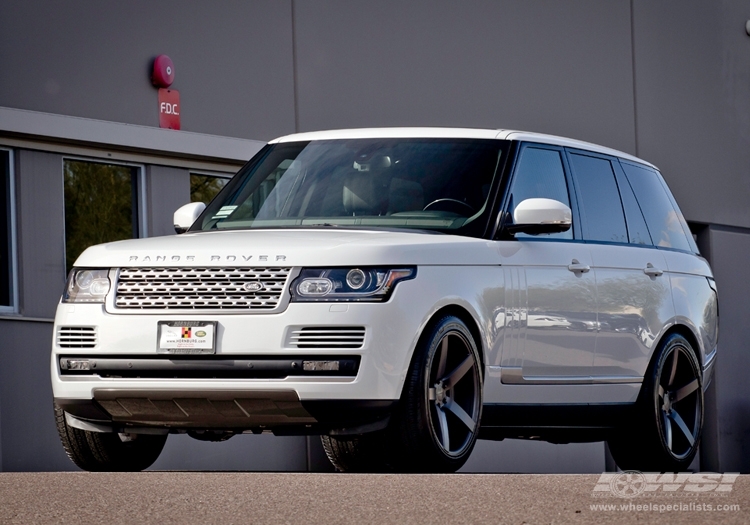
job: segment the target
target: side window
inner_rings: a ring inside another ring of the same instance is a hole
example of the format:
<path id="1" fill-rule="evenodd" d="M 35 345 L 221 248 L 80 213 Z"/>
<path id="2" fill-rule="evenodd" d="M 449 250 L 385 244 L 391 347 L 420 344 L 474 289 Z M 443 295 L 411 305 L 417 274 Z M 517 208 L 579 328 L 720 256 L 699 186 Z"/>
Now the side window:
<path id="1" fill-rule="evenodd" d="M 140 170 L 135 167 L 65 159 L 63 169 L 64 175 L 65 224 L 66 267 L 69 272 L 76 259 L 89 246 L 102 243 L 139 237 L 138 180 Z"/>
<path id="2" fill-rule="evenodd" d="M 631 187 L 624 175 L 622 170 L 616 168 L 616 178 L 625 214 L 629 238 L 629 243 L 650 246 L 653 244 L 642 212 Z"/>
<path id="3" fill-rule="evenodd" d="M 190 173 L 190 194 L 191 202 L 203 202 L 207 204 L 213 200 L 213 199 L 229 180 L 229 177 L 216 176 Z"/>
<path id="4" fill-rule="evenodd" d="M 699 250 L 689 226 L 678 205 L 661 174 L 658 171 L 656 174 L 667 194 L 681 224 L 687 240 L 690 247 L 690 251 L 697 254 Z"/>
<path id="5" fill-rule="evenodd" d="M 522 150 L 512 183 L 508 211 L 512 214 L 516 206 L 525 199 L 534 198 L 547 198 L 556 200 L 565 204 L 570 208 L 570 200 L 560 151 L 535 147 L 527 147 Z M 573 239 L 573 233 L 572 228 L 565 232 L 535 236 L 520 233 L 516 234 L 516 238 L 527 238 L 532 237 L 566 239 Z"/>
<path id="6" fill-rule="evenodd" d="M 657 173 L 652 170 L 623 162 L 621 164 L 634 192 L 644 216 L 654 245 L 661 247 L 673 248 L 687 251 L 691 251 L 691 246 L 682 225 L 683 218 L 673 206 L 670 198 Z"/>
<path id="7" fill-rule="evenodd" d="M 596 157 L 575 153 L 571 153 L 569 157 L 580 198 L 581 219 L 584 238 L 588 240 L 627 243 L 628 238 L 623 209 L 611 162 L 604 158 Z"/>
<path id="8" fill-rule="evenodd" d="M 11 161 L 11 152 L 7 150 L 0 150 L 0 312 L 13 312 L 15 304 L 14 261 L 13 239 L 14 235 L 13 177 Z"/>

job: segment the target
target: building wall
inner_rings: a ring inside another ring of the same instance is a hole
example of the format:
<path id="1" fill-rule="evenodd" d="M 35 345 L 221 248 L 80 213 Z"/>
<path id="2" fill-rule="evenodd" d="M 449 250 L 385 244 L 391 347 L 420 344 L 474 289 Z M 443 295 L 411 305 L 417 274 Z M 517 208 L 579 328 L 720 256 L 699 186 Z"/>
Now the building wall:
<path id="1" fill-rule="evenodd" d="M 750 326 L 747 322 L 747 298 L 750 293 L 750 268 L 748 264 L 750 249 L 750 230 L 713 226 L 710 232 L 710 248 L 714 271 L 720 294 L 720 339 L 721 359 L 717 361 L 715 401 L 718 411 L 718 417 L 713 430 L 716 434 L 716 459 L 720 469 L 750 473 L 750 385 L 747 380 L 747 372 L 750 368 L 750 351 L 746 342 L 750 340 Z"/>
<path id="2" fill-rule="evenodd" d="M 24 316 L 35 318 L 52 318 L 65 281 L 64 234 L 64 216 L 62 155 L 21 149 L 15 151 L 16 173 L 24 173 L 23 177 L 16 177 L 18 254 L 20 300 L 20 309 Z"/>
<path id="3" fill-rule="evenodd" d="M 507 1 L 437 2 L 426 0 L 406 2 L 350 2 L 333 0 L 295 2 L 295 38 L 299 127 L 301 131 L 342 127 L 419 125 L 522 129 L 563 135 L 593 141 L 630 152 L 634 151 L 633 105 L 629 4 L 627 0 L 604 2 Z"/>
<path id="4" fill-rule="evenodd" d="M 150 62 L 159 54 L 168 54 L 175 63 L 175 81 L 172 87 L 180 91 L 183 129 L 204 133 L 266 140 L 294 129 L 294 116 L 291 3 L 272 0 L 236 1 L 220 3 L 171 0 L 155 2 L 140 0 L 105 5 L 95 0 L 75 0 L 65 3 L 12 1 L 4 3 L 0 23 L 0 33 L 7 44 L 0 46 L 0 106 L 17 108 L 141 125 L 158 126 L 156 91 L 149 81 Z"/>
<path id="5" fill-rule="evenodd" d="M 348 127 L 417 125 L 515 128 L 557 134 L 599 143 L 638 155 L 661 168 L 688 220 L 702 233 L 701 247 L 714 266 L 721 295 L 721 343 L 716 380 L 709 394 L 704 469 L 750 471 L 745 449 L 750 441 L 744 400 L 749 396 L 740 371 L 747 369 L 743 316 L 750 287 L 742 266 L 750 255 L 750 39 L 743 29 L 750 12 L 747 1 L 653 0 L 541 0 L 399 1 L 303 0 L 207 3 L 170 1 L 105 4 L 91 0 L 34 3 L 12 0 L 0 16 L 0 106 L 148 126 L 158 126 L 156 90 L 147 80 L 150 61 L 162 52 L 174 59 L 184 131 L 263 140 L 296 131 Z M 50 318 L 62 284 L 60 215 L 62 211 L 60 153 L 17 151 L 20 262 L 23 316 Z M 242 468 L 309 468 L 320 463 L 322 453 L 315 441 L 248 436 L 217 445 L 210 463 L 194 459 L 206 445 L 176 438 L 157 468 L 221 468 L 232 463 L 242 442 L 259 446 L 259 461 L 243 463 Z M 482 443 L 466 468 L 479 470 L 578 471 L 604 469 L 602 444 L 570 445 L 504 442 Z M 188 169 L 147 166 L 149 235 L 170 234 L 171 211 L 186 200 Z M 5 393 L 0 397 L 3 469 L 37 468 L 12 461 L 14 411 Z M 20 337 L 29 331 L 13 322 L 14 345 L 42 344 L 41 331 L 28 341 Z M 51 452 L 49 468 L 57 468 L 55 452 Z"/>
<path id="6" fill-rule="evenodd" d="M 52 323 L 46 322 L 14 321 L 3 319 L 0 323 L 0 329 L 3 335 L 0 350 L 2 361 L 0 368 L 0 397 L 2 404 L 0 415 L 0 444 L 2 460 L 1 471 L 28 471 L 77 470 L 67 457 L 61 445 L 55 429 L 50 379 L 50 349 L 52 338 Z"/>
<path id="7" fill-rule="evenodd" d="M 634 62 L 635 66 L 637 149 L 638 155 L 659 166 L 689 221 L 750 228 L 750 180 L 747 176 L 750 171 L 750 38 L 744 30 L 745 21 L 750 19 L 750 3 L 740 0 L 713 2 L 690 2 L 637 0 L 634 4 Z"/>

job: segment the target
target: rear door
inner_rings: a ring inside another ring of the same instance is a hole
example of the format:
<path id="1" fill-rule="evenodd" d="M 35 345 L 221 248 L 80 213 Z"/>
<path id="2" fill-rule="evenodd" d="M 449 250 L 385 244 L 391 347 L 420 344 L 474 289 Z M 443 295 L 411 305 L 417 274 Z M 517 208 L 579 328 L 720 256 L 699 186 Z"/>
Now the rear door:
<path id="1" fill-rule="evenodd" d="M 567 154 L 579 199 L 582 235 L 590 249 L 595 279 L 598 315 L 598 334 L 592 374 L 594 383 L 617 383 L 638 382 L 645 371 L 656 336 L 673 314 L 669 279 L 665 274 L 666 264 L 663 254 L 654 247 L 642 213 L 616 158 L 580 150 L 568 150 Z"/>

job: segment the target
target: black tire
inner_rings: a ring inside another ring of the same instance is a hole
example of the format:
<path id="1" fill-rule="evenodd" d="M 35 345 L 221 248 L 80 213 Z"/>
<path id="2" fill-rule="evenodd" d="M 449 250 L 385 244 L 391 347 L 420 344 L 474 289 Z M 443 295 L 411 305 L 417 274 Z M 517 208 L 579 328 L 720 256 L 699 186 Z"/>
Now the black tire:
<path id="1" fill-rule="evenodd" d="M 454 316 L 445 316 L 432 323 L 421 337 L 407 375 L 401 400 L 386 431 L 386 460 L 393 470 L 405 472 L 454 472 L 463 466 L 473 450 L 478 435 L 482 408 L 483 378 L 480 355 L 471 332 L 462 320 Z"/>
<path id="2" fill-rule="evenodd" d="M 337 470 L 341 472 L 366 473 L 381 473 L 390 471 L 386 461 L 385 438 L 383 431 L 353 436 L 335 436 L 321 435 L 321 441 L 327 457 Z"/>
<path id="3" fill-rule="evenodd" d="M 156 435 L 130 434 L 125 437 L 116 433 L 105 433 L 85 431 L 69 426 L 66 421 L 64 411 L 55 404 L 54 409 L 57 429 L 63 446 L 70 459 L 81 469 L 94 472 L 106 471 L 121 472 L 136 472 L 146 469 L 154 463 L 160 454 L 167 439 L 167 435 Z"/>
<path id="4" fill-rule="evenodd" d="M 689 342 L 679 334 L 670 334 L 661 343 L 644 378 L 644 383 L 636 405 L 634 417 L 608 441 L 610 451 L 617 465 L 623 470 L 635 470 L 651 472 L 676 472 L 686 470 L 692 462 L 698 450 L 703 423 L 704 405 L 702 372 L 695 353 Z"/>

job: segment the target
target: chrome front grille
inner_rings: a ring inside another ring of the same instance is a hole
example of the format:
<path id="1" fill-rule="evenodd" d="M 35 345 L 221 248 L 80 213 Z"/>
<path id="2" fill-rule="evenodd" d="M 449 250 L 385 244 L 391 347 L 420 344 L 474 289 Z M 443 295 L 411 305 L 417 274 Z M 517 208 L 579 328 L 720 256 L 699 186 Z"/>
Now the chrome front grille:
<path id="1" fill-rule="evenodd" d="M 327 326 L 325 327 L 294 327 L 289 330 L 288 335 L 287 346 L 299 348 L 359 348 L 363 347 L 366 331 L 364 326 Z"/>
<path id="2" fill-rule="evenodd" d="M 227 309 L 252 310 L 272 310 L 278 307 L 292 268 L 261 268 L 239 267 L 237 268 L 124 268 L 119 271 L 115 293 L 115 305 L 117 309 L 200 310 L 223 310 Z"/>
<path id="3" fill-rule="evenodd" d="M 94 348 L 97 343 L 97 335 L 95 327 L 65 326 L 59 326 L 57 336 L 57 345 L 62 348 Z"/>

